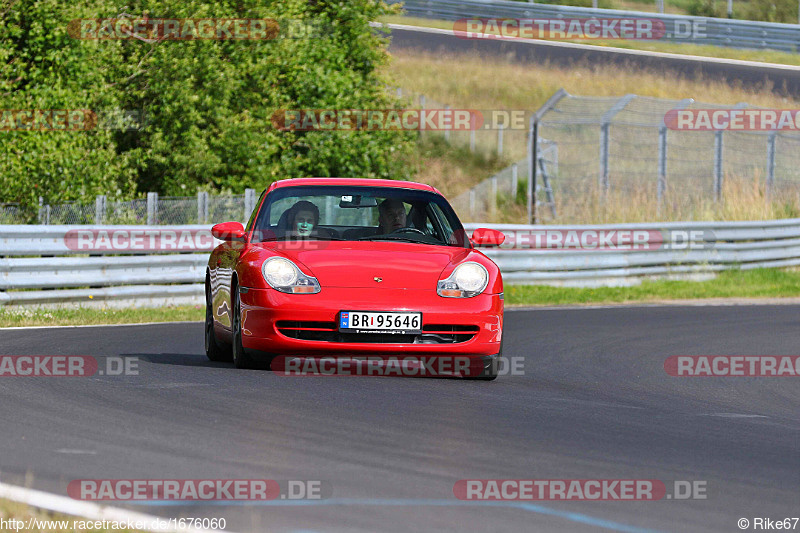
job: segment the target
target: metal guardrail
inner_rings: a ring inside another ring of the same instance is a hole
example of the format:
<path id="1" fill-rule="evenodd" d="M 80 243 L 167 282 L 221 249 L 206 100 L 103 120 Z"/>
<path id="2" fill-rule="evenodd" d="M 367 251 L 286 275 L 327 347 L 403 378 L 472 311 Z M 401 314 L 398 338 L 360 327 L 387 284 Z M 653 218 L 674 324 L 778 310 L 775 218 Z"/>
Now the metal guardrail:
<path id="1" fill-rule="evenodd" d="M 407 15 L 455 21 L 464 18 L 489 18 L 493 17 L 516 18 L 645 18 L 663 21 L 665 28 L 664 40 L 738 48 L 771 49 L 792 52 L 800 51 L 800 27 L 794 24 L 776 23 L 731 19 L 676 15 L 632 11 L 517 2 L 504 0 L 402 0 Z M 390 0 L 390 3 L 402 3 L 398 0 Z"/>
<path id="2" fill-rule="evenodd" d="M 697 279 L 713 277 L 719 271 L 733 269 L 777 268 L 800 265 L 800 218 L 768 221 L 647 223 L 569 226 L 495 224 L 487 226 L 504 232 L 585 231 L 651 230 L 674 236 L 676 231 L 688 233 L 696 231 L 701 237 L 692 241 L 664 241 L 669 245 L 679 244 L 678 249 L 668 249 L 662 246 L 652 250 L 576 249 L 487 249 L 483 252 L 497 263 L 503 273 L 504 282 L 508 284 L 538 284 L 562 286 L 618 286 L 639 284 L 643 279 L 665 278 L 670 279 Z M 482 224 L 465 224 L 465 228 L 471 232 Z"/>
<path id="3" fill-rule="evenodd" d="M 692 243 L 682 242 L 684 248 L 670 249 L 660 246 L 653 250 L 571 249 L 509 249 L 487 248 L 482 250 L 499 265 L 507 284 L 540 284 L 574 286 L 632 285 L 650 277 L 684 278 L 713 277 L 715 272 L 735 268 L 746 269 L 800 265 L 800 219 L 745 222 L 693 222 L 566 226 L 490 224 L 465 224 L 468 233 L 481 226 L 508 232 L 652 230 L 668 236 L 698 232 Z M 143 253 L 134 251 L 93 250 L 89 257 L 86 251 L 76 251 L 66 244 L 68 231 L 99 230 L 100 226 L 0 226 L 0 305 L 28 305 L 71 304 L 113 306 L 149 306 L 203 303 L 203 281 L 208 253 L 216 244 L 212 239 L 204 239 L 201 245 L 178 253 Z M 164 231 L 164 226 L 107 226 L 107 230 Z M 168 230 L 208 230 L 207 226 L 176 226 Z M 666 240 L 667 244 L 676 244 L 678 240 Z"/>

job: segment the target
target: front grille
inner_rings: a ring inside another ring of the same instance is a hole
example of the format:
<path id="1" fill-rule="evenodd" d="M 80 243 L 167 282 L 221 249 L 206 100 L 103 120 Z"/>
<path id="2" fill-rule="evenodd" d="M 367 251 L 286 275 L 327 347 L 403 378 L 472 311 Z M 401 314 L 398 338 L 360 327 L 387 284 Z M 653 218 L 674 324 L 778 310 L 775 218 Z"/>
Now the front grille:
<path id="1" fill-rule="evenodd" d="M 468 342 L 479 332 L 478 326 L 462 325 L 423 325 L 423 332 L 419 334 L 359 333 L 339 333 L 336 322 L 292 321 L 278 321 L 277 326 L 279 333 L 287 337 L 302 340 L 342 343 L 391 344 L 450 344 Z"/>

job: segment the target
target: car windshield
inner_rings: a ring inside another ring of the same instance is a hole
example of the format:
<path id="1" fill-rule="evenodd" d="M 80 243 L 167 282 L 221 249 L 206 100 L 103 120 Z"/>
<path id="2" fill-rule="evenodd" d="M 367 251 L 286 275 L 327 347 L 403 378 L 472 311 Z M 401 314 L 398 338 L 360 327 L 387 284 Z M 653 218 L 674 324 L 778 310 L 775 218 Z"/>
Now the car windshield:
<path id="1" fill-rule="evenodd" d="M 291 186 L 277 189 L 268 194 L 265 202 L 250 225 L 254 227 L 253 242 L 302 239 L 354 241 L 394 241 L 470 248 L 469 241 L 461 224 L 448 202 L 440 195 L 427 191 L 389 187 L 342 186 Z"/>

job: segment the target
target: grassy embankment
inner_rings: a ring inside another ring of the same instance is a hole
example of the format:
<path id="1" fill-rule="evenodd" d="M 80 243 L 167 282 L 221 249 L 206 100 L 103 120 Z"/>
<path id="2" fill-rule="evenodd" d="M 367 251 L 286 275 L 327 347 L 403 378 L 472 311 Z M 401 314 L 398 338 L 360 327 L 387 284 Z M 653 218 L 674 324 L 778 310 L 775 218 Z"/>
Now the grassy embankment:
<path id="1" fill-rule="evenodd" d="M 729 105 L 745 102 L 754 106 L 777 109 L 797 108 L 798 99 L 773 94 L 772 87 L 748 88 L 730 85 L 723 80 L 699 77 L 694 79 L 678 77 L 671 73 L 635 70 L 613 65 L 522 65 L 500 59 L 471 56 L 449 56 L 419 51 L 402 51 L 395 53 L 390 69 L 396 86 L 414 88 L 415 92 L 455 107 L 481 110 L 498 109 L 536 110 L 561 87 L 573 95 L 612 97 L 633 93 L 643 96 L 671 99 L 693 98 L 697 101 Z M 760 220 L 800 216 L 800 204 L 796 193 L 775 194 L 768 200 L 765 192 L 763 171 L 749 169 L 747 175 L 737 175 L 737 170 L 726 164 L 722 201 L 716 202 L 710 194 L 694 195 L 677 188 L 667 190 L 668 201 L 659 206 L 654 193 L 655 181 L 654 176 L 612 191 L 601 201 L 595 183 L 589 184 L 584 195 L 571 195 L 568 201 L 560 200 L 558 223 L 606 223 L 648 221 L 717 220 Z M 505 140 L 506 153 L 502 159 L 484 152 L 470 155 L 463 141 L 452 144 L 456 149 L 449 151 L 437 133 L 426 133 L 413 164 L 419 169 L 415 180 L 433 184 L 449 197 L 454 197 L 496 172 L 498 168 L 525 156 L 525 131 L 508 131 Z M 524 220 L 524 206 L 511 204 L 499 210 L 497 222 L 519 222 Z M 565 150 L 559 152 L 560 161 L 566 163 L 578 153 Z M 588 140 L 585 148 L 595 154 L 598 146 Z M 744 157 L 729 146 L 729 157 Z M 616 169 L 633 175 L 637 168 Z M 675 166 L 669 166 L 672 179 L 676 177 Z M 765 159 L 766 148 L 759 145 L 750 149 L 763 150 Z M 706 180 L 711 184 L 710 166 Z"/>
<path id="2" fill-rule="evenodd" d="M 89 522 L 82 518 L 36 509 L 27 505 L 4 499 L 0 499 L 0 518 L 5 521 L 12 520 L 21 521 L 25 524 L 14 524 L 15 528 L 7 524 L 4 531 L 16 531 L 31 533 L 83 533 L 91 531 L 101 533 L 109 532 L 122 533 L 131 533 L 137 530 L 123 529 L 93 528 L 77 528 L 72 526 L 81 526 L 80 521 Z M 92 526 L 97 525 L 93 520 Z M 31 522 L 32 518 L 36 522 Z"/>
<path id="3" fill-rule="evenodd" d="M 632 50 L 651 51 L 655 52 L 739 60 L 800 66 L 800 55 L 774 50 L 758 50 L 740 49 L 709 45 L 700 45 L 662 40 L 598 39 L 564 39 L 559 41 Z M 393 15 L 381 18 L 380 22 L 453 30 L 455 25 L 452 21 L 406 16 Z"/>
<path id="4" fill-rule="evenodd" d="M 397 86 L 409 87 L 440 102 L 471 109 L 536 109 L 561 86 L 573 94 L 597 96 L 620 96 L 628 93 L 672 99 L 692 97 L 699 101 L 733 104 L 744 102 L 768 108 L 788 108 L 798 105 L 796 100 L 774 95 L 769 86 L 759 90 L 731 87 L 722 80 L 677 78 L 664 73 L 627 70 L 616 66 L 576 65 L 565 68 L 556 65 L 522 66 L 500 60 L 466 56 L 449 57 L 421 52 L 397 52 L 390 68 Z M 549 287 L 507 287 L 507 304 L 544 305 L 641 301 L 692 298 L 786 297 L 800 295 L 800 273 L 793 271 L 760 271 L 728 272 L 713 280 L 699 282 L 667 281 L 648 282 L 636 287 L 588 289 Z M 724 201 L 717 203 L 709 201 L 691 209 L 657 210 L 650 190 L 628 192 L 625 196 L 611 194 L 602 206 L 591 197 L 561 208 L 562 217 L 559 222 L 589 223 L 658 220 L 721 220 L 766 219 L 798 216 L 797 200 L 790 197 L 766 203 L 762 184 L 756 180 L 744 181 L 726 175 Z M 524 148 L 524 136 L 513 137 L 509 131 L 506 155 L 502 158 L 484 152 L 470 153 L 464 142 L 448 145 L 440 135 L 427 134 L 420 140 L 420 149 L 408 164 L 420 169 L 415 179 L 435 185 L 448 196 L 459 194 L 516 159 Z M 154 310 L 38 309 L 14 310 L 0 309 L 0 327 L 19 326 L 128 323 L 191 320 L 202 320 L 203 308 L 174 307 Z M 510 205 L 503 210 L 502 221 L 521 221 L 523 212 L 521 205 Z"/>
<path id="5" fill-rule="evenodd" d="M 759 269 L 757 270 L 724 272 L 714 279 L 703 281 L 647 281 L 640 285 L 631 287 L 578 288 L 539 286 L 524 286 L 506 285 L 505 290 L 505 301 L 507 306 L 523 305 L 534 306 L 646 302 L 691 299 L 752 298 L 782 298 L 800 296 L 800 272 L 795 270 Z M 202 321 L 204 310 L 193 307 L 174 307 L 170 308 L 149 310 L 137 309 L 123 309 L 110 311 L 95 309 L 47 309 L 35 308 L 19 311 L 0 309 L 0 327 L 21 326 L 93 324 L 114 324 L 171 321 Z"/>

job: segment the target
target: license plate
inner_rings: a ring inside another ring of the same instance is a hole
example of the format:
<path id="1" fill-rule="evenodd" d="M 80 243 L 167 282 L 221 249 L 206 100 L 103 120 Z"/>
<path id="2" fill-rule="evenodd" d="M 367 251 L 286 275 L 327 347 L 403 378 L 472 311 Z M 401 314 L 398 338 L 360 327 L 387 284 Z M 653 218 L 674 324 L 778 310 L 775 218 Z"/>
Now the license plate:
<path id="1" fill-rule="evenodd" d="M 339 321 L 339 332 L 374 333 L 415 334 L 421 333 L 422 321 L 422 313 L 414 312 L 383 312 L 341 311 Z"/>

